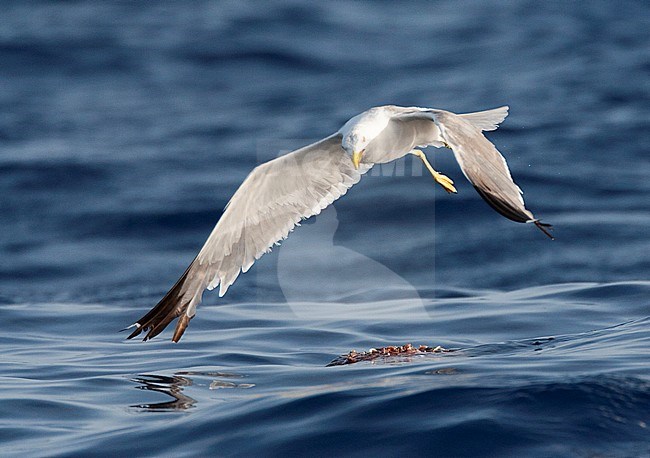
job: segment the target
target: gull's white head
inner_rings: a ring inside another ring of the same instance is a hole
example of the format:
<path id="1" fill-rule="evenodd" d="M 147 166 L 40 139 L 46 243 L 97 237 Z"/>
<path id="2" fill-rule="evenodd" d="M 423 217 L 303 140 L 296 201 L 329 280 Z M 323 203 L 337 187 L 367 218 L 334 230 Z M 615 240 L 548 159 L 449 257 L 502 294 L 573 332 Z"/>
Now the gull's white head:
<path id="1" fill-rule="evenodd" d="M 369 141 L 367 137 L 360 132 L 352 131 L 342 137 L 342 146 L 351 157 L 355 169 L 358 169 L 362 158 Z"/>
<path id="2" fill-rule="evenodd" d="M 342 135 L 342 147 L 350 155 L 354 165 L 357 170 L 364 156 L 365 151 L 370 142 L 382 132 L 390 120 L 390 116 L 385 112 L 384 107 L 376 107 L 358 115 L 350 119 L 339 131 Z"/>

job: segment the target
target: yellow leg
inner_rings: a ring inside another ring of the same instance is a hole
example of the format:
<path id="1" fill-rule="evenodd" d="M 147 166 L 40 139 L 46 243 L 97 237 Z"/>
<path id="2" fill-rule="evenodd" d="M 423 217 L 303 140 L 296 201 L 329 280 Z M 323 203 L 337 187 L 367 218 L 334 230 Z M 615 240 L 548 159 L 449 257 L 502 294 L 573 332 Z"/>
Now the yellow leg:
<path id="1" fill-rule="evenodd" d="M 420 158 L 423 162 L 429 171 L 432 175 L 435 181 L 439 184 L 449 193 L 456 193 L 457 191 L 453 185 L 453 181 L 448 177 L 434 170 L 430 163 L 428 161 L 425 154 L 420 150 L 414 149 L 411 153 Z"/>

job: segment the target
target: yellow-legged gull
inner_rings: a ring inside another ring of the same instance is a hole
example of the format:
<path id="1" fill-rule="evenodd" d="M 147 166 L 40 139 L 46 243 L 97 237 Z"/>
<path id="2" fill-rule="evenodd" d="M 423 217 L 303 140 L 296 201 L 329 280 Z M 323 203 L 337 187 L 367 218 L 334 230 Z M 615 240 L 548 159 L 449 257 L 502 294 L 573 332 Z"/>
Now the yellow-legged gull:
<path id="1" fill-rule="evenodd" d="M 174 319 L 179 318 L 172 339 L 175 343 L 181 338 L 201 301 L 204 290 L 219 287 L 219 297 L 223 296 L 241 272 L 247 272 L 255 261 L 286 237 L 301 220 L 314 216 L 344 194 L 374 165 L 389 162 L 410 154 L 419 157 L 437 182 L 448 192 L 457 192 L 451 179 L 433 169 L 421 149 L 428 146 L 451 148 L 465 176 L 481 196 L 500 214 L 516 222 L 533 223 L 551 238 L 548 224 L 541 223 L 525 206 L 520 188 L 513 181 L 504 158 L 482 132 L 496 129 L 508 114 L 508 106 L 462 115 L 439 109 L 390 106 L 372 108 L 352 118 L 337 132 L 317 142 L 260 165 L 250 173 L 228 203 L 223 214 L 197 256 L 177 282 L 157 305 L 129 328 L 135 328 L 129 339 L 146 330 L 144 341 L 155 337 Z"/>

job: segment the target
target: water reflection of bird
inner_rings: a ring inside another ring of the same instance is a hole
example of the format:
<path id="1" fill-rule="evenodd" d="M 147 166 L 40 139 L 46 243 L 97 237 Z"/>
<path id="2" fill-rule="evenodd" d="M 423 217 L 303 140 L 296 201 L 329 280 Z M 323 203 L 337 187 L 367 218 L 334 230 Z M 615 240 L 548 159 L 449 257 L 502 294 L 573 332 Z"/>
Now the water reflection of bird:
<path id="1" fill-rule="evenodd" d="M 156 306 L 130 327 L 136 328 L 128 338 L 134 337 L 147 330 L 144 340 L 157 336 L 175 319 L 179 318 L 172 340 L 178 342 L 194 315 L 205 289 L 219 288 L 219 295 L 223 296 L 241 272 L 246 272 L 255 261 L 281 240 L 303 219 L 316 215 L 346 192 L 375 164 L 387 163 L 410 154 L 420 158 L 435 180 L 448 192 L 456 192 L 453 181 L 433 168 L 420 148 L 430 146 L 451 148 L 464 174 L 483 198 L 498 212 L 516 222 L 533 223 L 550 237 L 547 225 L 540 222 L 525 206 L 520 188 L 513 181 L 504 158 L 482 132 L 496 129 L 507 115 L 508 107 L 459 115 L 443 110 L 413 107 L 383 106 L 371 109 L 352 118 L 337 132 L 317 142 L 258 166 L 244 181 L 229 202 L 221 218 L 197 256 L 174 286 Z"/>
<path id="2" fill-rule="evenodd" d="M 191 386 L 193 382 L 190 378 L 174 375 L 175 376 L 154 375 L 144 374 L 133 379 L 133 381 L 141 384 L 137 388 L 147 391 L 162 393 L 167 395 L 173 398 L 173 400 L 162 402 L 147 404 L 142 404 L 131 406 L 150 411 L 171 410 L 185 410 L 191 408 L 196 404 L 196 400 L 184 394 L 183 391 L 184 387 Z"/>

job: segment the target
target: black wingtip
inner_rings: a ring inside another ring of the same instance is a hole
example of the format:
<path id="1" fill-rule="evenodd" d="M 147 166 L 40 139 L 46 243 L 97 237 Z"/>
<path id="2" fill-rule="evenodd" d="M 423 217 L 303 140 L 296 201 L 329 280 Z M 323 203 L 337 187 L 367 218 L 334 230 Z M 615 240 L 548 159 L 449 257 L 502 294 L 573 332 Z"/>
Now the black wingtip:
<path id="1" fill-rule="evenodd" d="M 141 332 L 141 328 L 139 324 L 135 323 L 122 329 L 118 331 L 118 332 L 122 333 L 128 331 L 129 331 L 134 328 L 136 328 L 130 335 L 125 338 L 128 339 L 126 340 L 134 338 L 133 337 Z"/>
<path id="2" fill-rule="evenodd" d="M 555 240 L 555 237 L 549 232 L 553 230 L 553 225 L 546 223 L 542 223 L 542 222 L 538 220 L 534 220 L 533 223 L 548 237 L 552 240 Z"/>
<path id="3" fill-rule="evenodd" d="M 521 208 L 514 204 L 487 190 L 474 185 L 474 188 L 487 204 L 497 212 L 503 216 L 513 221 L 520 223 L 529 222 L 532 215 L 524 210 L 526 209 L 521 204 Z"/>
<path id="4" fill-rule="evenodd" d="M 132 328 L 136 328 L 131 332 L 131 334 L 126 337 L 126 340 L 129 340 L 140 334 L 142 332 L 142 328 L 140 324 L 139 323 L 135 323 L 131 325 L 119 331 L 119 332 L 123 332 L 131 330 Z"/>
<path id="5" fill-rule="evenodd" d="M 183 299 L 185 292 L 185 283 L 194 264 L 194 261 L 186 270 L 176 283 L 154 307 L 134 324 L 124 329 L 125 331 L 136 327 L 126 340 L 132 339 L 145 331 L 143 341 L 147 341 L 158 335 L 174 320 L 185 313 L 190 303 L 188 299 Z M 173 337 L 179 340 L 188 324 L 190 319 L 182 321 Z"/>

